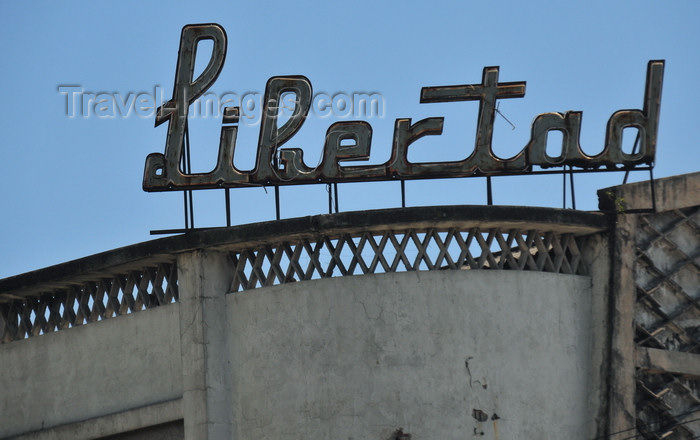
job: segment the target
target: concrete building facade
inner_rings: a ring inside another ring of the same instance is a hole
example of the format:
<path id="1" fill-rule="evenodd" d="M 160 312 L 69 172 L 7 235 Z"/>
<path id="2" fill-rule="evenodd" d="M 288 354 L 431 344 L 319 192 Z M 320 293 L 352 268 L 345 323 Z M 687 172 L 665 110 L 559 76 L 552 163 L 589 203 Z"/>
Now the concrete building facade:
<path id="1" fill-rule="evenodd" d="M 700 309 L 700 233 L 700 173 L 659 180 L 635 184 L 600 190 L 601 212 L 585 212 L 545 208 L 481 206 L 443 206 L 340 213 L 194 232 L 133 245 L 0 281 L 0 439 L 363 439 L 396 440 L 484 438 L 489 439 L 614 439 L 647 438 L 692 439 L 700 435 Z"/>

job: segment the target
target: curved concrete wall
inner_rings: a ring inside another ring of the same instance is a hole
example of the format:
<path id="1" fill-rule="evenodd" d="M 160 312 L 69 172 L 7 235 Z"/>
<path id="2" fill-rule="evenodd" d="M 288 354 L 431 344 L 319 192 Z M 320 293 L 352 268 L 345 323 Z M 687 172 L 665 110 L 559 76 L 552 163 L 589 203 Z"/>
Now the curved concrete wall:
<path id="1" fill-rule="evenodd" d="M 180 339 L 178 316 L 179 304 L 172 304 L 140 313 L 127 315 L 3 345 L 0 350 L 0 438 L 63 425 L 180 398 L 182 394 Z M 93 438 L 67 434 L 51 438 Z M 90 432 L 100 433 L 96 425 Z"/>
<path id="2" fill-rule="evenodd" d="M 230 329 L 228 346 L 237 439 L 394 439 L 399 427 L 413 439 L 502 438 L 587 439 L 594 430 L 594 420 L 588 409 L 589 383 L 595 365 L 591 365 L 591 281 L 589 277 L 532 272 L 483 270 L 396 273 L 320 280 L 254 290 L 227 296 L 227 313 Z"/>

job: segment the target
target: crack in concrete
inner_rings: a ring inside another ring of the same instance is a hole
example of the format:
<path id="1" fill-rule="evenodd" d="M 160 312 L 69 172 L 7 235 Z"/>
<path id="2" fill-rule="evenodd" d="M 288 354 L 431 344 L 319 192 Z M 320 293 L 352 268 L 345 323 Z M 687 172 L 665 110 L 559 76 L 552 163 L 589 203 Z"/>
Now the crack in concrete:
<path id="1" fill-rule="evenodd" d="M 473 357 L 469 356 L 465 361 L 465 365 L 469 378 L 469 385 L 472 390 L 473 390 L 473 388 L 472 384 L 473 384 L 472 380 L 472 376 L 469 365 L 469 361 L 473 359 Z"/>

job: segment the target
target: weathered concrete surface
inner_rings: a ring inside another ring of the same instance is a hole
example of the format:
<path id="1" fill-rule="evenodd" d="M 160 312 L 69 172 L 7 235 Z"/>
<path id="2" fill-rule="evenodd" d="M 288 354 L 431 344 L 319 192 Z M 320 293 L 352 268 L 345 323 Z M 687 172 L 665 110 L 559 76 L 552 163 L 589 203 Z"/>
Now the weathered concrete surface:
<path id="1" fill-rule="evenodd" d="M 182 440 L 185 438 L 183 424 L 182 420 L 154 426 L 103 438 L 99 440 Z"/>
<path id="2" fill-rule="evenodd" d="M 228 326 L 226 320 L 226 294 L 231 283 L 233 275 L 233 267 L 227 253 L 201 250 L 178 256 L 178 268 L 180 312 L 180 331 L 182 355 L 183 411 L 185 415 L 184 431 L 186 440 L 232 439 L 232 427 L 231 402 L 233 390 L 230 385 L 229 366 L 229 357 L 227 352 Z"/>
<path id="3" fill-rule="evenodd" d="M 438 271 L 373 275 L 320 280 L 237 293 L 227 297 L 230 332 L 229 349 L 232 360 L 230 372 L 236 393 L 233 405 L 239 440 L 292 439 L 387 439 L 400 428 L 414 439 L 450 439 L 479 437 L 486 439 L 588 439 L 595 436 L 595 408 L 591 408 L 589 388 L 595 388 L 592 360 L 591 281 L 589 277 L 513 271 Z"/>
<path id="4" fill-rule="evenodd" d="M 636 255 L 634 237 L 637 226 L 637 216 L 621 214 L 617 217 L 615 227 L 612 233 L 612 249 L 614 257 L 611 261 L 612 276 L 610 290 L 611 313 L 610 318 L 611 336 L 609 402 L 609 433 L 628 432 L 632 435 L 636 434 L 635 429 L 634 396 L 635 384 L 634 339 L 635 334 L 634 311 L 636 296 L 634 269 Z"/>
<path id="5" fill-rule="evenodd" d="M 693 352 L 697 344 L 697 330 L 700 320 L 697 311 L 700 244 L 698 240 L 700 193 L 700 172 L 655 180 L 653 189 L 649 181 L 598 190 L 601 208 L 611 213 L 612 274 L 610 284 L 611 300 L 610 323 L 611 328 L 609 432 L 627 436 L 644 435 L 651 438 L 656 435 L 671 438 L 696 438 L 700 432 L 700 424 L 694 425 L 688 421 L 699 400 L 700 355 Z M 653 194 L 656 201 L 656 212 L 652 211 Z M 658 428 L 660 419 L 664 421 L 663 429 Z"/>
<path id="6" fill-rule="evenodd" d="M 182 391 L 180 352 L 179 305 L 173 304 L 135 314 L 118 317 L 21 341 L 0 345 L 0 438 L 75 422 L 180 398 Z"/>
<path id="7" fill-rule="evenodd" d="M 653 373 L 669 373 L 700 378 L 700 364 L 697 354 L 691 353 L 657 349 L 642 347 L 638 347 L 636 353 L 636 362 L 638 367 Z"/>
<path id="8" fill-rule="evenodd" d="M 660 212 L 692 206 L 697 206 L 700 202 L 700 172 L 674 176 L 654 180 L 654 191 L 657 211 Z M 628 210 L 650 209 L 652 205 L 652 194 L 650 181 L 645 181 L 598 190 L 599 206 L 602 211 L 621 212 Z"/>
<path id="9" fill-rule="evenodd" d="M 89 419 L 80 422 L 67 424 L 13 437 L 9 440 L 82 440 L 103 439 L 107 440 L 128 439 L 137 439 L 144 435 L 150 440 L 176 440 L 184 438 L 182 404 L 180 399 L 165 402 Z"/>
<path id="10" fill-rule="evenodd" d="M 603 438 L 607 437 L 609 409 L 609 394 L 611 370 L 610 354 L 611 346 L 610 342 L 611 334 L 609 322 L 611 273 L 610 254 L 610 239 L 608 234 L 596 234 L 587 241 L 585 246 L 581 251 L 583 260 L 591 274 L 591 326 L 592 346 L 590 362 L 591 370 L 589 396 L 589 412 L 596 415 L 596 430 L 595 435 L 591 434 L 588 438 Z"/>

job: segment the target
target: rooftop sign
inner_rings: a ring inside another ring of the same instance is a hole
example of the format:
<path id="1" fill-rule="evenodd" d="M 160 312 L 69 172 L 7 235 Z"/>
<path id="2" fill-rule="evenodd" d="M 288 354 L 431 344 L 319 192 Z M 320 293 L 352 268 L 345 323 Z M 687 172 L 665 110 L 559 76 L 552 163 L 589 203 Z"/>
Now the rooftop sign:
<path id="1" fill-rule="evenodd" d="M 464 101 L 478 101 L 479 107 L 474 150 L 462 161 L 414 163 L 407 160 L 408 147 L 424 136 L 436 136 L 442 133 L 444 117 L 432 117 L 416 121 L 406 118 L 395 119 L 390 159 L 384 164 L 343 166 L 342 162 L 369 160 L 373 127 L 366 121 L 343 121 L 332 124 L 326 131 L 323 159 L 317 168 L 310 168 L 305 164 L 301 148 L 280 148 L 297 133 L 308 115 L 312 99 L 312 84 L 305 76 L 276 76 L 269 79 L 265 89 L 255 169 L 247 171 L 238 170 L 232 163 L 238 130 L 239 107 L 226 107 L 224 111 L 216 168 L 207 173 L 187 173 L 182 165 L 190 105 L 207 91 L 215 82 L 224 64 L 227 48 L 226 32 L 219 24 L 186 25 L 182 30 L 172 99 L 158 109 L 155 125 L 168 124 L 165 154 L 153 153 L 147 156 L 143 184 L 144 191 L 190 190 L 204 188 L 231 188 L 258 185 L 278 186 L 300 184 L 485 176 L 535 173 L 533 165 L 542 169 L 569 166 L 591 171 L 602 167 L 625 170 L 654 164 L 664 67 L 664 61 L 658 60 L 648 62 L 643 109 L 615 111 L 608 120 L 603 150 L 595 156 L 588 156 L 581 149 L 579 142 L 582 112 L 576 111 L 543 113 L 537 116 L 532 123 L 530 140 L 516 156 L 505 159 L 497 157 L 491 149 L 497 100 L 524 97 L 526 82 L 499 82 L 499 67 L 484 67 L 480 83 L 461 85 L 422 87 L 420 103 Z M 195 79 L 194 72 L 197 45 L 200 40 L 213 40 L 212 55 L 204 71 Z M 622 131 L 629 127 L 637 128 L 639 136 L 639 149 L 630 153 L 622 152 Z M 295 94 L 293 114 L 282 126 L 278 125 L 279 107 L 283 94 Z M 546 150 L 548 133 L 554 130 L 562 133 L 561 155 L 554 157 L 549 155 Z"/>

